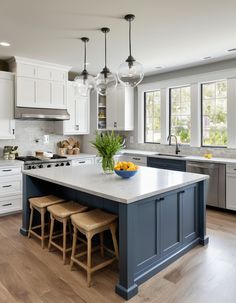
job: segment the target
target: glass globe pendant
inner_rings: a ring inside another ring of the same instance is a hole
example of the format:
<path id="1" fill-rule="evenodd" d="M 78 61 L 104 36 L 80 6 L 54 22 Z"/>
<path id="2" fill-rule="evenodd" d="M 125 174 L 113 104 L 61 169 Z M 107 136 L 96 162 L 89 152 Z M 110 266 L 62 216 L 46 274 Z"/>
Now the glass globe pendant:
<path id="1" fill-rule="evenodd" d="M 117 78 L 115 74 L 111 73 L 108 67 L 107 66 L 107 42 L 106 37 L 107 33 L 111 30 L 109 28 L 103 27 L 105 28 L 101 28 L 101 30 L 105 35 L 105 65 L 103 69 L 97 76 L 95 79 L 95 87 L 99 95 L 105 96 L 111 92 L 117 85 Z"/>
<path id="2" fill-rule="evenodd" d="M 83 37 L 82 36 L 81 41 L 84 42 L 84 69 L 74 80 L 77 84 L 78 91 L 77 92 L 78 94 L 86 97 L 94 87 L 94 77 L 89 74 L 86 68 L 87 61 L 86 63 L 87 58 L 86 43 L 89 42 L 89 38 L 85 37 Z"/>
<path id="3" fill-rule="evenodd" d="M 136 86 L 141 82 L 144 76 L 143 67 L 140 63 L 136 61 L 132 55 L 131 50 L 131 22 L 134 20 L 135 16 L 131 14 L 129 14 L 124 17 L 125 20 L 129 22 L 129 55 L 125 62 L 123 63 L 119 66 L 117 74 L 118 78 L 122 85 L 127 86 L 135 87 Z"/>

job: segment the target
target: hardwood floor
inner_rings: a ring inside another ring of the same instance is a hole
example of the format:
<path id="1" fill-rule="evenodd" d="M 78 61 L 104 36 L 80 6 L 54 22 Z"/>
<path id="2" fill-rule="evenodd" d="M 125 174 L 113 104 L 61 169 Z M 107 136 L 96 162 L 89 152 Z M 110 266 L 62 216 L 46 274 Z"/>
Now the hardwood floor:
<path id="1" fill-rule="evenodd" d="M 113 303 L 126 302 L 115 293 L 114 289 L 117 279 L 117 264 L 105 269 L 93 275 L 94 286 L 87 289 L 85 271 L 78 269 L 71 272 L 68 265 L 63 266 L 60 254 L 41 250 L 38 240 L 25 238 L 18 233 L 22 218 L 19 214 L 0 218 L 0 303 L 12 303 L 16 302 L 33 303 L 72 303 L 86 302 L 91 303 Z M 199 246 L 139 287 L 139 294 L 128 302 L 133 303 L 149 302 L 155 303 L 236 303 L 236 214 L 228 214 L 208 209 L 207 216 L 207 224 L 210 241 L 209 245 L 205 247 Z"/>

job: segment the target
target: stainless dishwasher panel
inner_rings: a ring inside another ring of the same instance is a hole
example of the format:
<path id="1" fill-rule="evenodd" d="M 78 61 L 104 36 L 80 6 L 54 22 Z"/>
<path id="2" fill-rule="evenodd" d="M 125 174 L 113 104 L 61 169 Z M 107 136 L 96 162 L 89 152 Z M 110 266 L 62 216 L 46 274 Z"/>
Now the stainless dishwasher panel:
<path id="1" fill-rule="evenodd" d="M 198 173 L 203 174 L 209 175 L 208 188 L 208 195 L 206 204 L 212 206 L 223 208 L 227 207 L 226 206 L 226 169 L 225 164 L 212 163 L 208 163 L 192 161 L 187 161 L 186 170 L 188 172 Z"/>

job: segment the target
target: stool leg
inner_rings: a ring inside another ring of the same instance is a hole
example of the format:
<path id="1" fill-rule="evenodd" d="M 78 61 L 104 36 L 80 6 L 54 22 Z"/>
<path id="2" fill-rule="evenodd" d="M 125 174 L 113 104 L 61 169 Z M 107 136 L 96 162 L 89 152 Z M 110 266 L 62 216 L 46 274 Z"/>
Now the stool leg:
<path id="1" fill-rule="evenodd" d="M 67 223 L 67 219 L 63 219 L 63 262 L 64 266 L 66 262 L 66 235 Z"/>
<path id="2" fill-rule="evenodd" d="M 87 234 L 86 232 L 87 242 L 87 284 L 89 288 L 91 285 L 91 243 L 92 235 L 88 232 Z"/>
<path id="3" fill-rule="evenodd" d="M 44 249 L 45 239 L 45 217 L 46 209 L 42 208 L 44 209 L 41 209 L 40 214 L 41 212 L 41 245 L 42 249 Z"/>
<path id="4" fill-rule="evenodd" d="M 51 221 L 50 219 L 50 232 L 48 245 L 48 249 L 49 251 L 51 247 L 52 235 L 53 237 L 54 223 L 54 218 L 51 213 L 50 217 Z"/>
<path id="5" fill-rule="evenodd" d="M 112 235 L 113 244 L 115 252 L 115 255 L 117 259 L 119 259 L 118 244 L 117 245 L 116 232 L 116 223 L 112 223 L 110 226 L 111 235 Z"/>
<path id="6" fill-rule="evenodd" d="M 34 216 L 33 212 L 34 214 L 34 208 L 30 205 L 31 212 L 30 215 L 30 220 L 29 224 L 28 237 L 29 239 L 31 237 L 31 233 L 33 220 L 33 214 Z"/>
<path id="7" fill-rule="evenodd" d="M 72 247 L 72 251 L 70 265 L 71 270 L 72 270 L 73 264 L 74 263 L 72 259 L 73 257 L 74 259 L 76 251 L 77 235 L 77 230 L 76 226 L 74 226 L 73 241 Z"/>
<path id="8" fill-rule="evenodd" d="M 104 236 L 102 231 L 100 234 L 100 246 L 101 256 L 104 257 Z"/>

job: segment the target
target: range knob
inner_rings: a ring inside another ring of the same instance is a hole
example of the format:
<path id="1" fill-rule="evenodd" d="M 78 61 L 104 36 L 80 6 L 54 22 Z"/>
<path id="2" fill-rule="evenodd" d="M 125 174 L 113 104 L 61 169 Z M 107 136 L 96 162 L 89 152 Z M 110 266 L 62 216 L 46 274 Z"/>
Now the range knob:
<path id="1" fill-rule="evenodd" d="M 70 162 L 68 162 L 67 161 L 66 166 L 70 166 Z"/>
<path id="2" fill-rule="evenodd" d="M 52 166 L 49 164 L 48 163 L 47 168 L 50 168 Z"/>
<path id="3" fill-rule="evenodd" d="M 59 167 L 59 166 L 58 162 L 55 166 L 55 167 Z"/>
<path id="4" fill-rule="evenodd" d="M 29 171 L 31 168 L 30 164 L 28 167 Z"/>
<path id="5" fill-rule="evenodd" d="M 33 164 L 32 169 L 36 169 L 36 165 L 35 167 Z"/>
<path id="6" fill-rule="evenodd" d="M 43 168 L 43 165 L 41 164 L 40 163 L 39 168 Z"/>
<path id="7" fill-rule="evenodd" d="M 62 166 L 64 166 L 64 163 L 59 164 Z"/>

